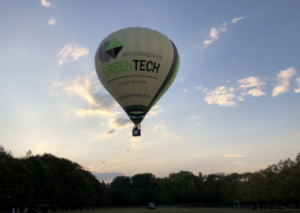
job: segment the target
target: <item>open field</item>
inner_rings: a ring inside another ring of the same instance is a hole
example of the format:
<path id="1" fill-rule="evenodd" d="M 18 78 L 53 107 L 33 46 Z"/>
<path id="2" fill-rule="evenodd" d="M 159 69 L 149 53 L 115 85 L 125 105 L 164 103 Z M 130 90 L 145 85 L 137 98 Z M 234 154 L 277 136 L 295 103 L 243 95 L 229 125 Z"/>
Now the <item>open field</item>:
<path id="1" fill-rule="evenodd" d="M 154 210 L 150 210 L 146 208 L 107 208 L 101 209 L 87 210 L 75 211 L 77 210 L 71 211 L 60 211 L 56 213 L 67 213 L 65 212 L 74 213 L 153 213 L 206 213 L 251 213 L 287 213 L 296 212 L 300 213 L 300 209 L 254 209 L 256 210 L 250 209 L 237 209 L 215 208 L 200 208 L 168 207 L 159 207 Z"/>

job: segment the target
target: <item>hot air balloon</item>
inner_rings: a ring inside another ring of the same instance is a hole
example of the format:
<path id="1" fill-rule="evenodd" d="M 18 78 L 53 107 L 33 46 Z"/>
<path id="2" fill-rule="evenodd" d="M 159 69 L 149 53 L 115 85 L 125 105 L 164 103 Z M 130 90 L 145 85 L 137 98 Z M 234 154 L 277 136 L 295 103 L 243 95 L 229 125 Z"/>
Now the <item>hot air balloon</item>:
<path id="1" fill-rule="evenodd" d="M 128 28 L 119 30 L 108 35 L 100 44 L 95 55 L 95 63 L 96 71 L 100 81 L 107 90 L 125 111 L 134 124 L 133 132 L 133 136 L 141 136 L 141 131 L 140 124 L 149 111 L 167 90 L 175 79 L 179 66 L 180 61 L 177 49 L 173 42 L 164 35 L 157 31 L 146 28 L 136 27 L 138 28 Z"/>

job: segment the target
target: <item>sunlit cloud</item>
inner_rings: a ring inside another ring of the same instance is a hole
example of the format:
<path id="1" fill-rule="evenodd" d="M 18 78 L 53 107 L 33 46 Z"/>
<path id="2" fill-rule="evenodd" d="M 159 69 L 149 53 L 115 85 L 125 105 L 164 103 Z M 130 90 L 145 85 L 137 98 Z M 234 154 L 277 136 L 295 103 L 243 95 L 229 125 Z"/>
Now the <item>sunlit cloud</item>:
<path id="1" fill-rule="evenodd" d="M 296 80 L 296 85 L 298 88 L 293 91 L 296 93 L 300 93 L 300 77 L 297 77 Z"/>
<path id="2" fill-rule="evenodd" d="M 296 74 L 296 72 L 295 68 L 291 67 L 281 71 L 277 74 L 277 79 L 278 83 L 277 84 L 274 88 L 273 91 L 272 96 L 275 97 L 283 93 L 285 93 L 289 91 L 290 83 L 290 78 Z"/>
<path id="3" fill-rule="evenodd" d="M 48 20 L 48 23 L 51 25 L 55 25 L 57 21 L 53 18 L 52 18 Z"/>
<path id="4" fill-rule="evenodd" d="M 72 45 L 68 44 L 63 47 L 63 48 L 57 55 L 59 59 L 58 60 L 58 64 L 62 65 L 63 64 L 66 62 L 70 62 L 75 61 L 83 57 L 85 57 L 89 54 L 89 50 L 85 48 L 81 47 L 80 48 L 78 44 Z"/>
<path id="5" fill-rule="evenodd" d="M 265 84 L 259 77 L 249 77 L 247 78 L 241 79 L 237 81 L 239 85 L 238 87 L 241 89 L 244 89 L 253 87 L 257 87 L 262 85 L 266 85 Z"/>
<path id="6" fill-rule="evenodd" d="M 249 162 L 247 161 L 236 161 L 238 162 L 234 162 L 233 164 L 238 165 L 249 164 Z"/>
<path id="7" fill-rule="evenodd" d="M 248 95 L 253 95 L 251 96 L 258 97 L 264 95 L 265 95 L 267 94 L 263 92 L 260 88 L 255 88 L 257 89 L 252 89 L 247 92 Z"/>
<path id="8" fill-rule="evenodd" d="M 220 106 L 236 106 L 238 101 L 245 101 L 248 95 L 249 96 L 257 97 L 262 96 L 267 94 L 263 91 L 263 86 L 267 84 L 258 77 L 249 77 L 243 79 L 237 80 L 237 84 L 233 86 L 220 86 L 218 87 L 214 90 L 209 90 L 209 89 L 198 86 L 195 87 L 196 89 L 201 91 L 207 95 L 204 99 L 207 103 L 208 104 L 216 104 Z M 228 84 L 231 81 L 227 81 Z"/>
<path id="9" fill-rule="evenodd" d="M 85 169 L 92 172 L 99 171 L 99 168 L 97 167 L 85 167 Z"/>
<path id="10" fill-rule="evenodd" d="M 132 127 L 133 125 L 132 121 L 130 119 L 126 118 L 120 118 L 114 119 L 116 118 L 110 118 L 109 121 L 109 126 L 115 128 L 115 129 L 119 129 L 123 128 Z"/>
<path id="11" fill-rule="evenodd" d="M 47 7 L 51 7 L 52 5 L 52 3 L 47 0 L 41 0 L 41 2 L 42 6 Z"/>
<path id="12" fill-rule="evenodd" d="M 267 94 L 263 92 L 261 86 L 265 85 L 266 83 L 262 81 L 259 77 L 250 77 L 242 79 L 241 79 L 237 81 L 238 85 L 237 89 L 240 90 L 244 90 L 238 98 L 239 101 L 241 101 L 245 100 L 244 96 L 247 95 L 251 95 L 255 97 L 259 97 L 260 96 L 265 95 Z M 249 88 L 254 88 L 252 89 L 251 89 Z M 257 87 L 255 88 L 252 87 Z M 247 91 L 248 88 L 249 90 Z"/>
<path id="13" fill-rule="evenodd" d="M 245 18 L 244 16 L 240 16 L 242 17 L 233 18 L 230 23 L 230 24 L 234 24 Z"/>
<path id="14" fill-rule="evenodd" d="M 223 157 L 232 158 L 243 158 L 247 157 L 247 155 L 237 154 L 224 154 Z"/>
<path id="15" fill-rule="evenodd" d="M 234 88 L 233 87 L 219 86 L 221 87 L 217 87 L 215 90 L 207 91 L 206 93 L 206 97 L 203 99 L 209 104 L 216 104 L 222 106 L 236 106 L 237 104 L 234 100 L 235 96 L 234 92 Z"/>
<path id="16" fill-rule="evenodd" d="M 97 114 L 105 116 L 115 116 L 121 112 L 119 112 L 114 110 L 118 105 L 114 99 L 108 94 L 104 94 L 100 93 L 100 89 L 99 84 L 95 79 L 95 75 L 94 71 L 92 74 L 81 77 L 76 78 L 71 85 L 67 85 L 62 88 L 63 91 L 72 94 L 74 94 L 84 99 L 90 105 L 86 108 L 82 108 L 77 110 L 76 112 L 78 116 L 82 116 L 91 115 Z"/>

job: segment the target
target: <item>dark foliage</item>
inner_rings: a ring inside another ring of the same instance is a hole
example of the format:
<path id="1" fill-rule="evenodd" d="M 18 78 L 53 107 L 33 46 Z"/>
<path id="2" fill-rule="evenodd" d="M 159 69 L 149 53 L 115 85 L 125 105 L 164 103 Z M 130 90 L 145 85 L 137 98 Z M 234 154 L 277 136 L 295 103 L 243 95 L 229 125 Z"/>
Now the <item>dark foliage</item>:
<path id="1" fill-rule="evenodd" d="M 27 206 L 32 209 L 39 204 L 49 204 L 52 208 L 59 207 L 63 209 L 72 208 L 81 208 L 97 206 L 133 206 L 146 205 L 149 201 L 157 204 L 174 205 L 210 206 L 233 205 L 233 200 L 238 200 L 243 205 L 249 204 L 262 205 L 294 205 L 299 206 L 300 192 L 300 152 L 294 161 L 287 159 L 258 172 L 240 174 L 236 173 L 228 174 L 220 173 L 204 175 L 200 172 L 198 177 L 187 171 L 170 174 L 167 178 L 156 178 L 152 173 L 137 174 L 132 177 L 121 176 L 114 179 L 110 185 L 96 179 L 89 171 L 85 171 L 80 165 L 63 158 L 58 158 L 50 154 L 32 156 L 30 151 L 22 158 L 14 158 L 11 154 L 0 149 L 0 207 L 8 209 L 14 207 L 23 209 Z"/>

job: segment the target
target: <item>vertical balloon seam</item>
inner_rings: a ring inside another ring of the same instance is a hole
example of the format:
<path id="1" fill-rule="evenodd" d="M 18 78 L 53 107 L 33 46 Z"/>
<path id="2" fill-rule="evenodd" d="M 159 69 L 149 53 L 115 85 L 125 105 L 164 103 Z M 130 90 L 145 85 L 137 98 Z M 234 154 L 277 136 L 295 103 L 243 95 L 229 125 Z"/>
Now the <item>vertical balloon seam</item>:
<path id="1" fill-rule="evenodd" d="M 174 55 L 173 62 L 169 71 L 168 75 L 167 75 L 165 80 L 160 88 L 156 94 L 152 101 L 149 105 L 149 111 L 152 107 L 166 91 L 170 86 L 174 80 L 177 74 L 179 66 L 180 61 L 177 49 L 173 42 L 170 39 L 170 41 L 172 44 L 174 52 Z"/>

